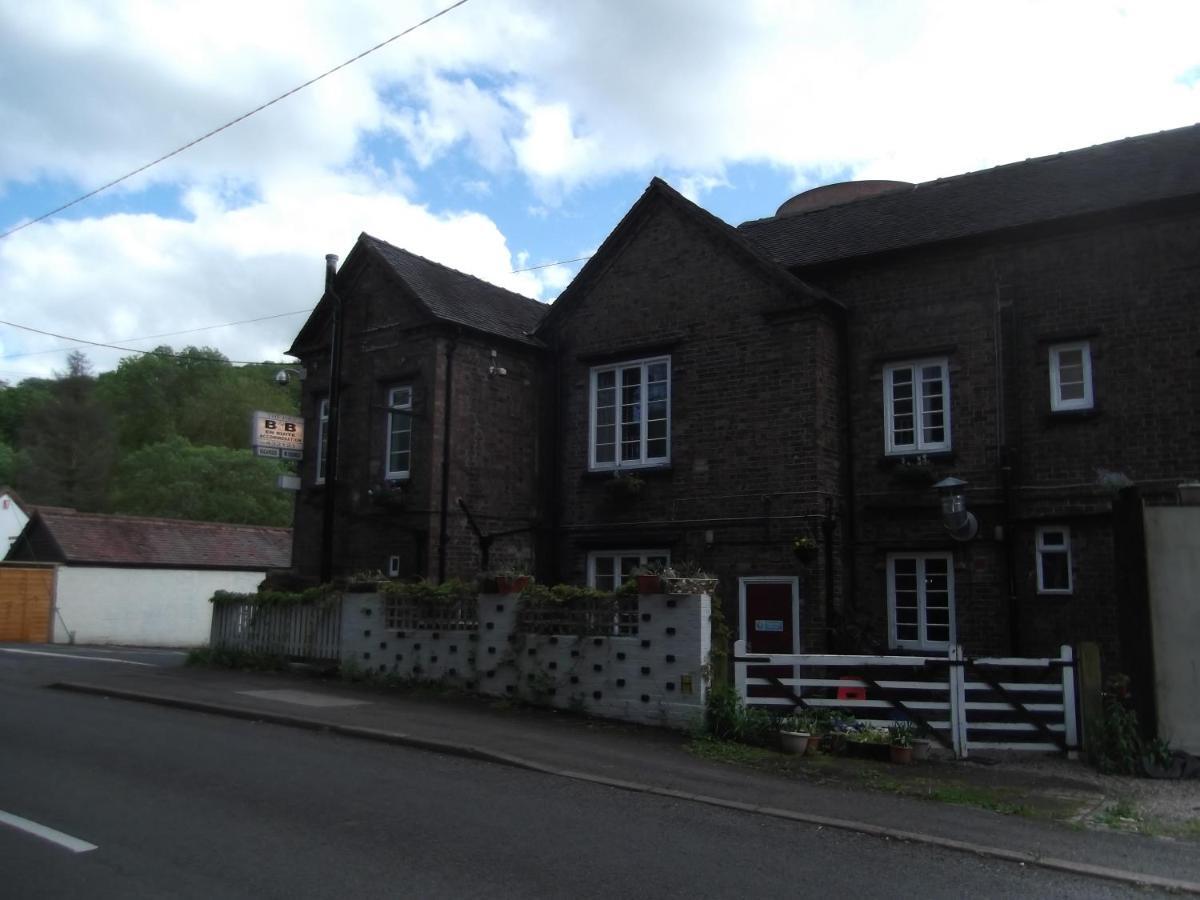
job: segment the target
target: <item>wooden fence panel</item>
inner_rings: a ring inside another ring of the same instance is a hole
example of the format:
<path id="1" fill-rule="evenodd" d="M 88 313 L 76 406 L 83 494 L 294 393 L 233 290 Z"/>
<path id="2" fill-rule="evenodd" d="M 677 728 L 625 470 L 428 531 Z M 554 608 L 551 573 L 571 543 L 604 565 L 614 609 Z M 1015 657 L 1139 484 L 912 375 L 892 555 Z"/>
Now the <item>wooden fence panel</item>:
<path id="1" fill-rule="evenodd" d="M 264 607 L 242 604 L 223 604 L 214 607 L 210 642 L 212 646 L 253 652 L 277 654 L 296 660 L 313 661 L 335 661 L 340 658 L 341 628 L 341 612 L 340 601 L 317 606 L 307 605 Z"/>

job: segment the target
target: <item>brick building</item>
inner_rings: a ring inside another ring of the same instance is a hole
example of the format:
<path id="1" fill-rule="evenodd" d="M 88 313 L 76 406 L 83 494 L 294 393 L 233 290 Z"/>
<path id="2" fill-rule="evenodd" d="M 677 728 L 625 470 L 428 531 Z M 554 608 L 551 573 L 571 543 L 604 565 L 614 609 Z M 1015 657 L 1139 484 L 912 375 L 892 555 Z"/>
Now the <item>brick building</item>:
<path id="1" fill-rule="evenodd" d="M 1114 489 L 1130 484 L 1165 495 L 1200 472 L 1194 416 L 1200 361 L 1200 127 L 1190 127 L 921 184 L 862 182 L 818 188 L 789 201 L 773 216 L 731 229 L 656 179 L 552 307 L 545 307 L 363 236 L 337 278 L 347 318 L 337 560 L 342 571 L 389 566 L 398 574 L 474 574 L 483 564 L 479 534 L 495 534 L 489 565 L 532 552 L 539 577 L 610 586 L 641 561 L 692 559 L 721 578 L 721 598 L 731 625 L 760 649 L 863 647 L 936 651 L 960 641 L 972 652 L 1045 652 L 1064 642 L 1098 640 L 1110 657 L 1119 652 L 1112 512 Z M 292 348 L 310 370 L 304 413 L 317 432 L 330 306 L 324 300 Z M 406 478 L 388 478 L 389 391 L 409 387 L 412 461 Z M 966 504 L 979 526 L 967 541 L 947 532 L 934 483 L 950 477 L 966 480 Z M 296 523 L 297 560 L 311 559 L 320 536 L 315 458 L 309 458 Z"/>

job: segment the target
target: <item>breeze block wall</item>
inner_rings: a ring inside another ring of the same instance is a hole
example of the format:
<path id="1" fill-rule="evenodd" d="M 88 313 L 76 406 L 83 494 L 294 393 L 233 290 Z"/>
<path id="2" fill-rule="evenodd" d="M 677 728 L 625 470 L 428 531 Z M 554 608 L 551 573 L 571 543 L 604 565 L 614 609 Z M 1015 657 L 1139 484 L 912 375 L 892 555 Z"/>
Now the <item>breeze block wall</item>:
<path id="1" fill-rule="evenodd" d="M 711 645 L 711 599 L 709 595 L 639 595 L 636 636 L 524 634 L 516 628 L 520 598 L 518 594 L 484 594 L 479 597 L 477 626 L 466 630 L 408 630 L 386 627 L 386 597 L 379 594 L 346 594 L 342 606 L 342 665 L 379 676 L 391 676 L 418 681 L 441 681 L 481 693 L 615 719 L 682 730 L 690 727 L 704 716 L 707 667 Z"/>

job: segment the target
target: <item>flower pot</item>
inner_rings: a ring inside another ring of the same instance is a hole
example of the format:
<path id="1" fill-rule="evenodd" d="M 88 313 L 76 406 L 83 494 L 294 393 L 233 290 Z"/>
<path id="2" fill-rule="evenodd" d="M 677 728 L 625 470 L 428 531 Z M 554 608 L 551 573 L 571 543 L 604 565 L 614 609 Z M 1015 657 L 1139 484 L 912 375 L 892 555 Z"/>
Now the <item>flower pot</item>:
<path id="1" fill-rule="evenodd" d="M 806 755 L 816 756 L 824 743 L 825 735 L 814 734 L 810 738 L 806 751 Z"/>
<path id="2" fill-rule="evenodd" d="M 927 738 L 915 738 L 912 742 L 912 760 L 917 761 L 928 759 L 931 749 L 931 740 Z"/>
<path id="3" fill-rule="evenodd" d="M 891 763 L 905 765 L 912 763 L 913 757 L 913 747 L 909 746 L 900 746 L 893 744 L 889 747 Z"/>
<path id="4" fill-rule="evenodd" d="M 779 734 L 781 747 L 783 752 L 794 755 L 804 755 L 810 744 L 810 737 L 808 733 L 801 732 L 781 731 Z"/>
<path id="5" fill-rule="evenodd" d="M 636 575 L 639 594 L 655 594 L 661 592 L 661 577 L 657 575 Z"/>
<path id="6" fill-rule="evenodd" d="M 508 594 L 517 593 L 523 590 L 529 583 L 530 577 L 526 575 L 518 576 L 502 576 L 496 576 L 497 588 L 497 592 L 503 594 Z"/>

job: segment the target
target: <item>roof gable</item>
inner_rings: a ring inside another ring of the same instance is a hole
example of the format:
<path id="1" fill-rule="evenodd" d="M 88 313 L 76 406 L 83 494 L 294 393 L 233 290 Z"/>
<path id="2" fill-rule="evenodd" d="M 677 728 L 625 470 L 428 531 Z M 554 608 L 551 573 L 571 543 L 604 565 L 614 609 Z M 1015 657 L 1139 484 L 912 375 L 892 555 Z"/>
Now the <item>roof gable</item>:
<path id="1" fill-rule="evenodd" d="M 85 565 L 258 570 L 289 567 L 291 558 L 292 529 L 285 528 L 83 513 L 68 509 L 35 507 L 33 516 L 14 549 L 15 557 L 51 554 L 56 562 Z M 26 548 L 38 548 L 32 555 Z"/>
<path id="2" fill-rule="evenodd" d="M 412 292 L 415 297 L 434 318 L 524 343 L 537 343 L 531 335 L 550 307 L 537 301 L 420 256 L 364 233 L 360 237 L 360 243 L 371 250 Z"/>
<path id="3" fill-rule="evenodd" d="M 1200 193 L 1200 125 L 1196 125 L 1000 166 L 995 168 L 932 181 L 843 204 L 743 223 L 738 230 L 774 259 L 788 267 L 816 265 L 1018 227 L 1051 222 Z"/>
<path id="4" fill-rule="evenodd" d="M 636 234 L 641 224 L 659 205 L 667 205 L 681 214 L 726 247 L 730 253 L 752 266 L 764 277 L 776 282 L 786 291 L 805 298 L 836 303 L 829 295 L 807 284 L 790 273 L 726 223 L 681 195 L 663 180 L 655 176 L 638 199 L 551 307 L 550 311 L 538 327 L 539 336 L 549 331 L 555 322 L 560 321 L 603 274 L 622 249 Z"/>

